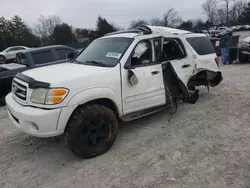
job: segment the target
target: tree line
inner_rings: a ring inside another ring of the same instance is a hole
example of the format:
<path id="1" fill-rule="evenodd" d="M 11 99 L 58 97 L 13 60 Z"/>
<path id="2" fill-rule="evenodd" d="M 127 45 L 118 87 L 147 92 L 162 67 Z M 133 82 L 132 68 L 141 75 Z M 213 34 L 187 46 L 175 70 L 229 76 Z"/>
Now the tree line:
<path id="1" fill-rule="evenodd" d="M 0 51 L 10 46 L 22 45 L 30 47 L 34 47 L 57 44 L 70 44 L 87 40 L 91 41 L 106 34 L 107 33 L 122 30 L 123 28 L 107 21 L 109 20 L 100 16 L 97 19 L 95 29 L 79 28 L 74 28 L 69 24 L 64 22 L 57 16 L 40 16 L 34 29 L 30 28 L 22 19 L 22 18 L 17 15 L 10 19 L 7 19 L 3 17 L 0 18 Z M 139 19 L 131 21 L 129 28 L 135 28 L 140 25 L 145 24 L 183 29 L 198 32 L 213 26 L 248 24 L 250 23 L 250 2 L 248 3 L 244 0 L 206 0 L 202 5 L 203 11 L 207 18 L 205 21 L 201 19 L 183 21 L 176 10 L 173 8 L 169 9 L 160 17 L 153 17 L 151 20 Z"/>
<path id="2" fill-rule="evenodd" d="M 211 25 L 224 25 L 228 26 L 232 25 L 249 24 L 250 20 L 249 21 L 250 9 L 249 10 L 250 5 L 248 1 L 248 4 L 246 0 L 206 0 L 204 4 L 203 2 L 202 8 L 207 18 Z"/>

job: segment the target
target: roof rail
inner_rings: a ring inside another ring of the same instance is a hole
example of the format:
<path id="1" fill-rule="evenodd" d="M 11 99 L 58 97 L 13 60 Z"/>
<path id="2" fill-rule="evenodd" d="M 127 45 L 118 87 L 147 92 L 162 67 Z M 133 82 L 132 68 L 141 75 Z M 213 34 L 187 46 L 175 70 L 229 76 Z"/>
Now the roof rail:
<path id="1" fill-rule="evenodd" d="M 152 33 L 151 29 L 148 28 L 144 26 L 140 26 L 140 27 L 135 28 L 137 29 L 126 30 L 114 32 L 106 34 L 104 35 L 107 36 L 113 35 L 117 34 L 130 33 L 147 34 L 151 34 Z"/>
<path id="2" fill-rule="evenodd" d="M 129 30 L 126 30 L 114 32 L 108 33 L 103 36 L 108 36 L 117 34 L 128 33 L 141 33 L 141 31 L 137 29 L 133 29 Z"/>

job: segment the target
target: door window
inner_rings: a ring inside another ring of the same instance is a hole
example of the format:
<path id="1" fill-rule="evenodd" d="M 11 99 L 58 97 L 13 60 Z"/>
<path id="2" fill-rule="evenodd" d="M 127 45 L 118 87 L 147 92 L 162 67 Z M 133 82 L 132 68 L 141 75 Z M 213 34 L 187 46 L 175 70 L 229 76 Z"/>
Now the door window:
<path id="1" fill-rule="evenodd" d="M 213 46 L 211 42 L 208 37 L 191 37 L 193 38 L 188 38 L 186 39 L 188 42 L 197 53 L 197 54 L 202 55 L 206 55 L 215 53 L 214 50 Z"/>
<path id="2" fill-rule="evenodd" d="M 32 53 L 32 56 L 35 64 L 37 65 L 51 62 L 56 61 L 54 56 L 51 50 L 47 50 L 49 51 L 45 51 L 34 53 Z"/>
<path id="3" fill-rule="evenodd" d="M 134 67 L 140 66 L 147 65 L 152 62 L 152 46 L 150 41 L 149 40 L 145 40 L 140 42 L 136 45 L 136 46 L 132 54 L 131 61 L 131 66 Z"/>
<path id="4" fill-rule="evenodd" d="M 20 50 L 23 50 L 25 48 L 21 47 L 12 47 L 14 48 L 10 48 L 10 49 L 6 51 L 8 52 L 12 52 Z"/>
<path id="5" fill-rule="evenodd" d="M 155 63 L 156 62 L 160 61 L 162 53 L 161 51 L 162 47 L 162 40 L 164 39 L 160 38 L 156 38 L 158 39 L 154 39 L 153 44 L 154 42 L 155 59 Z"/>
<path id="6" fill-rule="evenodd" d="M 164 41 L 163 48 L 163 52 L 161 57 L 161 61 L 168 61 L 173 60 L 182 59 L 186 57 L 186 54 L 184 49 L 180 42 L 181 41 L 179 41 L 175 39 L 165 39 Z"/>
<path id="7" fill-rule="evenodd" d="M 56 49 L 56 51 L 58 55 L 59 60 L 67 59 L 67 55 L 72 52 L 74 51 L 70 49 L 65 49 L 67 48 L 63 49 Z"/>

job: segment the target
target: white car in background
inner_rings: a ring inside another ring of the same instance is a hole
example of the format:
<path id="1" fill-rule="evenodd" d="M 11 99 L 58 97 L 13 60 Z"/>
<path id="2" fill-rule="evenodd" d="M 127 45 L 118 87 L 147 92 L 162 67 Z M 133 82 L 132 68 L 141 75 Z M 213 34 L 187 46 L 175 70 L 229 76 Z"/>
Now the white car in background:
<path id="1" fill-rule="evenodd" d="M 0 64 L 5 63 L 7 61 L 14 60 L 16 58 L 16 54 L 19 52 L 21 52 L 25 50 L 30 49 L 30 48 L 23 46 L 13 46 L 11 47 L 10 47 L 6 49 L 1 52 L 0 53 Z"/>

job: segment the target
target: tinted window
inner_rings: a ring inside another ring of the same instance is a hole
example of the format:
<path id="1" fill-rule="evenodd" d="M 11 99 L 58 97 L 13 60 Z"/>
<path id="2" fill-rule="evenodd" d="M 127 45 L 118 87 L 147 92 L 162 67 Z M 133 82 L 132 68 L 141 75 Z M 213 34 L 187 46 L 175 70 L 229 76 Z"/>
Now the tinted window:
<path id="1" fill-rule="evenodd" d="M 215 53 L 214 50 L 214 49 L 210 40 L 206 37 L 194 37 L 192 38 L 188 38 L 186 39 L 188 42 L 197 53 L 197 54 L 201 55 L 205 55 Z"/>
<path id="2" fill-rule="evenodd" d="M 151 42 L 149 41 L 142 41 L 138 43 L 133 52 L 133 54 L 131 60 L 131 66 L 139 66 L 148 64 L 152 62 L 152 49 Z"/>
<path id="3" fill-rule="evenodd" d="M 57 54 L 59 58 L 59 60 L 61 60 L 66 59 L 68 54 L 74 51 L 70 49 L 65 49 L 67 48 L 63 49 L 56 49 Z"/>
<path id="4" fill-rule="evenodd" d="M 53 54 L 51 50 L 47 51 L 40 52 L 34 53 L 32 53 L 32 56 L 35 64 L 42 64 L 51 62 L 56 61 Z"/>
<path id="5" fill-rule="evenodd" d="M 134 39 L 128 38 L 120 38 L 117 37 L 113 38 L 104 38 L 98 39 L 94 41 L 77 57 L 73 63 L 86 64 L 96 66 L 103 66 L 112 67 L 116 66 L 119 61 L 133 40 Z"/>

